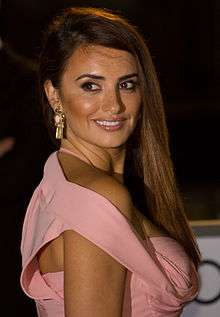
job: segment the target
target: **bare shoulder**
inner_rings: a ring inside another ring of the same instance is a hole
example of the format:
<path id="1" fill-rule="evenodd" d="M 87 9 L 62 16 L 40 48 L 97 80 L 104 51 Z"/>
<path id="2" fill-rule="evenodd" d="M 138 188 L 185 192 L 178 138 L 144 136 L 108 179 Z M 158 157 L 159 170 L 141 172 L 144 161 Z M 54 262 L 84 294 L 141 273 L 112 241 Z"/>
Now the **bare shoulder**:
<path id="1" fill-rule="evenodd" d="M 105 197 L 107 199 L 116 207 L 126 216 L 130 219 L 133 208 L 133 206 L 131 196 L 127 188 L 122 184 L 117 181 L 114 177 L 108 175 L 104 175 L 102 176 L 94 177 L 93 181 L 89 184 L 89 188 Z"/>
<path id="2" fill-rule="evenodd" d="M 113 205 L 130 221 L 132 221 L 133 213 L 133 206 L 131 196 L 127 188 L 112 176 L 94 171 L 94 173 L 91 178 L 91 174 L 89 181 L 87 178 L 84 182 L 84 173 L 80 179 L 80 182 L 82 186 L 87 188 L 100 195 L 109 201 Z"/>
<path id="3" fill-rule="evenodd" d="M 59 160 L 66 178 L 69 182 L 76 183 L 79 185 L 89 189 L 101 195 L 111 202 L 118 210 L 120 212 L 133 224 L 137 232 L 144 238 L 144 236 L 156 236 L 161 235 L 166 236 L 167 234 L 160 228 L 159 228 L 154 224 L 143 214 L 139 210 L 135 208 L 132 201 L 131 196 L 127 188 L 115 178 L 98 169 L 96 169 L 74 156 L 64 153 L 59 153 Z"/>
<path id="4" fill-rule="evenodd" d="M 93 167 L 73 156 L 71 156 L 65 153 L 59 153 L 59 160 L 64 173 L 66 178 L 70 182 L 75 183 L 83 187 L 93 191 L 98 194 L 102 196 L 108 200 L 125 216 L 126 216 L 130 221 L 132 217 L 133 207 L 131 196 L 127 188 L 115 178 L 107 173 Z"/>

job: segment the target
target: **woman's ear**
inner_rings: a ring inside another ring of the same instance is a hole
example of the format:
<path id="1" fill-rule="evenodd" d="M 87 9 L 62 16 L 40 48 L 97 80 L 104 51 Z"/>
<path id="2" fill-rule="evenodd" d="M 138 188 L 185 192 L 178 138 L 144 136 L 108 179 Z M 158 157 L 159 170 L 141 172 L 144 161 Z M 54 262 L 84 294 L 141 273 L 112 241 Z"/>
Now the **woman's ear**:
<path id="1" fill-rule="evenodd" d="M 52 80 L 46 80 L 44 84 L 44 89 L 49 103 L 51 107 L 52 107 L 54 111 L 56 107 L 57 108 L 58 104 L 60 107 L 61 103 L 61 102 L 59 94 L 58 89 L 54 87 L 51 81 Z"/>

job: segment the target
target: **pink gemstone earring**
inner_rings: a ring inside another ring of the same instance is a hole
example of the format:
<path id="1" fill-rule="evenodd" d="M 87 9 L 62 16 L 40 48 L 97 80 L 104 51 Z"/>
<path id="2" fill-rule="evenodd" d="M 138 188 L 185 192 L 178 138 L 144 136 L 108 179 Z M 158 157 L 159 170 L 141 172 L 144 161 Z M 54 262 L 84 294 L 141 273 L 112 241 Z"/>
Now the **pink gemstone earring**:
<path id="1" fill-rule="evenodd" d="M 63 111 L 62 110 L 62 109 L 57 107 L 56 109 L 55 107 L 55 112 L 54 119 L 56 130 L 56 139 L 62 139 L 63 137 L 63 133 L 65 120 L 65 116 Z"/>

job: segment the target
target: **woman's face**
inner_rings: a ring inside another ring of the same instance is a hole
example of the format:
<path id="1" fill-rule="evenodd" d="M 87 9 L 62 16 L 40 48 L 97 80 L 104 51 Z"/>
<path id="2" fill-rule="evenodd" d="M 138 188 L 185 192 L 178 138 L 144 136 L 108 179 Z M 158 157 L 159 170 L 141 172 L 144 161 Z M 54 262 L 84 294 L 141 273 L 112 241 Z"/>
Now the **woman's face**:
<path id="1" fill-rule="evenodd" d="M 77 48 L 68 62 L 62 77 L 59 94 L 60 99 L 66 118 L 66 137 L 70 140 L 76 137 L 80 140 L 104 148 L 112 148 L 119 147 L 125 143 L 135 127 L 140 111 L 141 99 L 138 78 L 138 73 L 135 58 L 128 52 L 96 45 L 88 45 L 90 46 Z"/>

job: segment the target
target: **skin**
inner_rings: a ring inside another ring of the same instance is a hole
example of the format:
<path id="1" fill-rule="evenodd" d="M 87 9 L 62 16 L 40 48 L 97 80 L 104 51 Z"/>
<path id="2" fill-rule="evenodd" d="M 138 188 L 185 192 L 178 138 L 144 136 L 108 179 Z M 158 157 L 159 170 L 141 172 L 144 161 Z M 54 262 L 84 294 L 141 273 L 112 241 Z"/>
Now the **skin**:
<path id="1" fill-rule="evenodd" d="M 132 54 L 126 51 L 95 45 L 91 45 L 77 48 L 69 59 L 62 77 L 59 90 L 54 88 L 50 80 L 46 81 L 44 87 L 50 104 L 53 109 L 59 107 L 64 111 L 66 120 L 66 138 L 62 139 L 61 146 L 79 155 L 86 161 L 98 168 L 107 171 L 112 171 L 115 173 L 123 174 L 125 155 L 125 144 L 135 127 L 140 114 L 141 99 L 140 90 L 138 82 L 138 73 L 136 61 Z M 114 119 L 115 116 L 125 118 L 123 128 L 113 132 L 106 131 L 96 126 L 94 119 Z"/>

